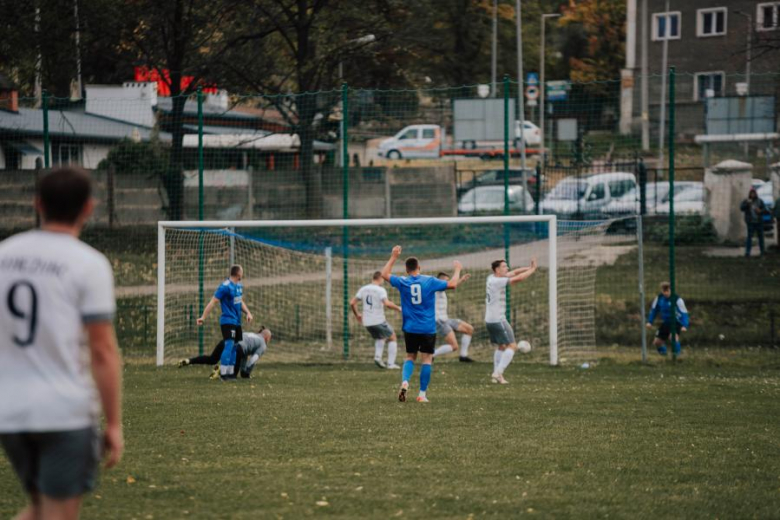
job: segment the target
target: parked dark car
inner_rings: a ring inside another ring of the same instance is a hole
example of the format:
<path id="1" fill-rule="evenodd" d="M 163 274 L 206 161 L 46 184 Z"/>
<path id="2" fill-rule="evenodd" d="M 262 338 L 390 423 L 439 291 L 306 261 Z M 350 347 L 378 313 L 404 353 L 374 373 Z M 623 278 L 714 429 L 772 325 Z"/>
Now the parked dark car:
<path id="1" fill-rule="evenodd" d="M 483 186 L 503 186 L 504 182 L 504 169 L 492 169 L 476 174 L 473 179 L 458 186 L 457 193 L 459 200 L 465 192 L 476 187 Z M 509 185 L 523 185 L 523 180 L 522 169 L 508 169 Z M 535 170 L 527 168 L 526 171 L 528 189 L 531 195 L 535 197 L 536 174 Z"/>

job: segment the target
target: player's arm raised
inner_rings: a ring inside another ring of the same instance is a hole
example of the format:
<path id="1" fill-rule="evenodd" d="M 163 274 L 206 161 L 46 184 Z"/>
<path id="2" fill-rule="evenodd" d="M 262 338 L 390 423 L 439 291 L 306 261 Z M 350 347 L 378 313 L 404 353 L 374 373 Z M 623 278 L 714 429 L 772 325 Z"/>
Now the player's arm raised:
<path id="1" fill-rule="evenodd" d="M 220 301 L 216 297 L 212 297 L 212 298 L 207 305 L 203 312 L 202 316 L 197 319 L 197 325 L 203 325 L 208 316 L 212 308 Z"/>
<path id="2" fill-rule="evenodd" d="M 109 321 L 100 321 L 86 324 L 86 328 L 91 355 L 91 366 L 93 378 L 100 397 L 106 420 L 106 426 L 104 434 L 104 449 L 106 456 L 106 467 L 111 467 L 118 463 L 121 458 L 124 448 L 122 424 L 121 395 L 122 378 L 121 373 L 121 361 L 113 324 Z"/>
<path id="3" fill-rule="evenodd" d="M 253 320 L 253 316 L 249 310 L 246 304 L 242 301 L 241 305 L 242 309 L 242 311 L 246 314 L 247 318 L 247 322 L 251 323 Z"/>
<path id="4" fill-rule="evenodd" d="M 462 265 L 460 261 L 456 260 L 453 263 L 454 267 L 454 271 L 452 276 L 447 284 L 447 289 L 455 290 L 462 281 L 460 275 L 462 269 Z"/>
<path id="5" fill-rule="evenodd" d="M 358 297 L 353 297 L 350 301 L 350 306 L 352 311 L 359 323 L 362 323 L 362 316 L 359 312 L 357 308 Z"/>
<path id="6" fill-rule="evenodd" d="M 392 272 L 393 267 L 396 261 L 399 257 L 402 251 L 401 245 L 395 245 L 392 250 L 391 255 L 388 261 L 381 271 L 382 276 L 384 280 L 389 282 Z"/>
<path id="7" fill-rule="evenodd" d="M 536 272 L 537 268 L 537 262 L 535 258 L 530 261 L 531 262 L 530 266 L 522 269 L 524 269 L 521 273 L 514 275 L 510 277 L 510 284 L 514 284 L 522 281 L 528 278 Z"/>

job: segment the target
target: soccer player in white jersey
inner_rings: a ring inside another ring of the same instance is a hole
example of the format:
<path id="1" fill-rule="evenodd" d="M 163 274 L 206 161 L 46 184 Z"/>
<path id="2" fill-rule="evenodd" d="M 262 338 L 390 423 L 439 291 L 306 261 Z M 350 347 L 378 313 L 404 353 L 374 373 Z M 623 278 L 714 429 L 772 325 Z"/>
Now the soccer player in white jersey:
<path id="1" fill-rule="evenodd" d="M 529 267 L 520 268 L 510 271 L 505 260 L 495 260 L 491 265 L 493 273 L 487 277 L 486 286 L 486 308 L 485 321 L 491 342 L 497 346 L 494 356 L 494 366 L 491 378 L 494 383 L 509 384 L 503 376 L 504 372 L 513 359 L 517 346 L 513 331 L 506 318 L 506 287 L 524 280 L 531 276 L 537 269 L 536 259 L 532 259 Z"/>
<path id="2" fill-rule="evenodd" d="M 455 331 L 462 333 L 459 351 L 459 361 L 464 362 L 474 362 L 468 355 L 468 350 L 471 342 L 474 329 L 472 325 L 460 319 L 449 318 L 448 311 L 448 298 L 446 292 L 436 292 L 436 321 L 437 337 L 444 338 L 445 344 L 438 347 L 434 353 L 434 358 L 459 350 Z M 445 281 L 450 281 L 450 275 L 441 271 L 437 276 L 438 279 Z M 469 279 L 471 275 L 467 274 L 462 276 L 460 282 L 461 284 Z"/>
<path id="3" fill-rule="evenodd" d="M 383 286 L 384 282 L 381 271 L 373 273 L 372 282 L 360 288 L 350 302 L 351 309 L 358 322 L 362 323 L 374 340 L 375 351 L 374 362 L 379 368 L 401 369 L 396 363 L 397 347 L 397 336 L 393 329 L 386 320 L 384 308 L 387 307 L 400 312 L 401 308 L 389 300 L 387 292 Z M 385 342 L 387 342 L 388 351 L 387 364 L 382 361 Z M 357 301 L 362 301 L 363 313 L 358 312 Z"/>
<path id="4" fill-rule="evenodd" d="M 99 426 L 101 409 L 107 422 L 101 439 L 108 468 L 120 461 L 124 445 L 121 418 L 121 363 L 113 323 L 115 308 L 113 275 L 110 263 L 102 254 L 77 239 L 94 208 L 90 180 L 86 172 L 75 168 L 55 169 L 43 177 L 36 186 L 35 207 L 41 218 L 41 228 L 13 236 L 0 243 L 0 435 L 0 442 L 31 503 L 16 517 L 22 519 L 78 519 L 82 496 L 94 488 L 101 454 Z"/>

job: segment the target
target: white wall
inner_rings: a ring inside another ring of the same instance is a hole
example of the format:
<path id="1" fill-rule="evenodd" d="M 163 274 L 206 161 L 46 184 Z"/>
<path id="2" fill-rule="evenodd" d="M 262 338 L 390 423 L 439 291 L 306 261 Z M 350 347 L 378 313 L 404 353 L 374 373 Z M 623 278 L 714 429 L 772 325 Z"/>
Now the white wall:
<path id="1" fill-rule="evenodd" d="M 84 144 L 82 147 L 82 167 L 86 169 L 95 169 L 102 160 L 106 158 L 111 148 L 111 145 L 99 144 Z"/>
<path id="2" fill-rule="evenodd" d="M 154 127 L 155 120 L 152 108 L 157 104 L 157 98 L 156 83 L 140 83 L 128 82 L 121 86 L 91 85 L 86 85 L 86 113 L 107 117 L 147 127 Z"/>

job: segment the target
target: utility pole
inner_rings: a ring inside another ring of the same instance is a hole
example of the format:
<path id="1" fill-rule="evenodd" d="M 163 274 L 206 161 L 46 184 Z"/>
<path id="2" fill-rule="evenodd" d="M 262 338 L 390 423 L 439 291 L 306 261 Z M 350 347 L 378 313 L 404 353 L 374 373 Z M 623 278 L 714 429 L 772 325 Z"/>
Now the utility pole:
<path id="1" fill-rule="evenodd" d="M 497 55 L 498 21 L 498 0 L 493 0 L 492 36 L 491 51 L 491 97 L 494 98 L 497 96 Z"/>
<path id="2" fill-rule="evenodd" d="M 648 67 L 648 49 L 649 33 L 648 8 L 647 4 L 648 0 L 641 0 L 641 30 L 640 32 L 641 42 L 641 128 L 642 150 L 646 152 L 650 150 L 649 108 Z"/>
<path id="3" fill-rule="evenodd" d="M 664 26 L 662 64 L 661 70 L 663 71 L 662 78 L 661 99 L 660 108 L 659 135 L 659 147 L 658 166 L 662 167 L 664 160 L 665 117 L 666 115 L 666 90 L 667 84 L 666 80 L 667 76 L 668 46 L 669 37 L 671 32 L 671 20 L 669 15 L 670 7 L 670 1 L 666 0 L 664 13 L 665 21 Z M 674 197 L 672 192 L 669 197 Z"/>
<path id="4" fill-rule="evenodd" d="M 545 63 L 546 33 L 545 28 L 547 19 L 560 17 L 562 15 L 555 13 L 549 14 L 541 14 L 541 36 L 540 59 L 540 129 L 541 139 L 540 146 L 543 157 L 545 153 L 545 97 L 546 93 L 545 74 Z"/>
<path id="5" fill-rule="evenodd" d="M 524 133 L 524 100 L 523 75 L 523 63 L 521 21 L 521 0 L 516 0 L 516 30 L 518 87 L 519 125 L 521 157 L 521 171 L 523 187 L 522 206 L 523 213 L 526 213 L 526 195 L 528 192 L 528 188 L 526 172 L 526 145 Z"/>

